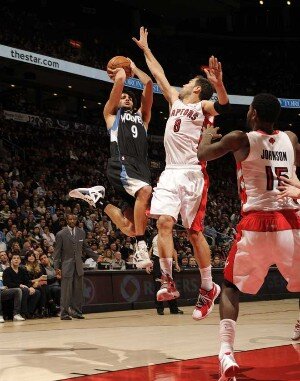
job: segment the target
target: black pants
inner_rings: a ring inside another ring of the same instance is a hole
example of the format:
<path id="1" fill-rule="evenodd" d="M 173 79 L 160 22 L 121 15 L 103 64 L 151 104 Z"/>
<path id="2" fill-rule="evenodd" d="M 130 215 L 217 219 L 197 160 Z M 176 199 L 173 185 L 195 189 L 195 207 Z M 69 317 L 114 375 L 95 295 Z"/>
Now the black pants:
<path id="1" fill-rule="evenodd" d="M 2 301 L 13 300 L 13 316 L 19 314 L 21 309 L 22 292 L 20 288 L 13 288 L 9 289 L 4 289 L 0 291 L 0 298 L 1 296 L 0 303 L 0 315 L 3 315 L 2 306 Z M 11 315 L 11 313 L 9 310 L 9 315 Z"/>
<path id="2" fill-rule="evenodd" d="M 160 278 L 162 274 L 160 268 L 159 257 L 155 256 L 152 257 L 153 261 L 153 275 L 154 285 L 155 293 L 154 291 L 155 304 L 157 311 L 163 311 L 164 309 L 164 303 L 161 301 L 157 301 L 156 297 L 156 293 L 157 293 L 161 286 L 161 282 L 155 280 L 159 278 Z M 170 310 L 170 312 L 176 312 L 178 309 L 177 300 L 175 299 L 173 300 L 167 301 L 168 306 Z"/>
<path id="3" fill-rule="evenodd" d="M 22 288 L 22 298 L 21 309 L 21 313 L 26 315 L 27 314 L 33 315 L 36 309 L 40 299 L 41 294 L 39 290 L 36 289 L 34 294 L 30 296 L 29 289 L 27 288 Z"/>

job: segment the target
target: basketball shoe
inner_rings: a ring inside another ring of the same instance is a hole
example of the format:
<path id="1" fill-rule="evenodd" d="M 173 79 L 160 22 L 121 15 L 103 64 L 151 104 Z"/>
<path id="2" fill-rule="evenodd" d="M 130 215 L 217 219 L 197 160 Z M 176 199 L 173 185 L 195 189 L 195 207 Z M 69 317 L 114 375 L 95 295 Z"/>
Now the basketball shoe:
<path id="1" fill-rule="evenodd" d="M 234 358 L 233 354 L 229 352 L 225 353 L 220 361 L 220 377 L 218 381 L 236 381 L 236 377 L 235 377 L 239 369 L 239 367 Z"/>
<path id="2" fill-rule="evenodd" d="M 194 310 L 192 316 L 194 320 L 202 320 L 212 312 L 214 306 L 214 302 L 220 293 L 221 289 L 220 286 L 215 283 L 213 283 L 213 288 L 209 291 L 203 290 L 205 289 L 200 288 L 199 293 L 198 299 Z"/>
<path id="3" fill-rule="evenodd" d="M 181 295 L 180 294 L 176 288 L 176 286 L 174 280 L 168 275 L 162 275 L 161 279 L 156 279 L 161 282 L 161 286 L 159 291 L 157 293 L 156 298 L 157 296 L 157 301 L 167 301 L 172 300 L 177 298 Z"/>
<path id="4" fill-rule="evenodd" d="M 93 186 L 95 187 L 87 188 L 80 188 L 74 189 L 69 192 L 69 196 L 75 198 L 81 199 L 89 203 L 90 206 L 96 207 L 98 200 L 101 205 L 101 199 L 104 199 L 105 195 L 105 188 L 102 186 Z"/>
<path id="5" fill-rule="evenodd" d="M 135 252 L 133 258 L 133 262 L 136 266 L 136 267 L 140 269 L 147 268 L 145 269 L 152 267 L 152 262 L 149 257 L 147 246 L 145 241 L 139 241 L 136 245 Z"/>
<path id="6" fill-rule="evenodd" d="M 293 340 L 299 340 L 300 338 L 300 320 L 297 320 L 294 330 L 293 334 L 291 338 Z"/>

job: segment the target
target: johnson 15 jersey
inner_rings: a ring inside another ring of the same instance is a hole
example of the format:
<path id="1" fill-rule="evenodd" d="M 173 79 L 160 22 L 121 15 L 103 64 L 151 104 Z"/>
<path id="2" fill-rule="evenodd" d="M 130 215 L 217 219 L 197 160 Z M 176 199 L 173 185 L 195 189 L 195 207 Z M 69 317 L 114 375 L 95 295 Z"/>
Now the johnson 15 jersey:
<path id="1" fill-rule="evenodd" d="M 291 198 L 286 197 L 278 201 L 276 197 L 279 193 L 278 187 L 279 183 L 279 177 L 282 176 L 292 177 L 295 171 L 295 164 L 294 149 L 289 137 L 285 132 L 279 131 L 275 131 L 271 136 L 261 131 L 252 131 L 247 134 L 250 145 L 250 149 L 248 157 L 243 161 L 237 164 L 237 174 L 240 193 L 242 204 L 242 212 L 257 211 L 275 211 L 287 209 L 299 209 L 299 204 Z"/>

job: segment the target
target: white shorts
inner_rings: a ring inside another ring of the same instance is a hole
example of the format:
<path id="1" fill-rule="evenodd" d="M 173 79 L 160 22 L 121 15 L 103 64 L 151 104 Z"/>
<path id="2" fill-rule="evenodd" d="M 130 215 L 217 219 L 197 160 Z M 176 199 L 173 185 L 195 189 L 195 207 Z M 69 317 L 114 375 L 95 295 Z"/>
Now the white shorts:
<path id="1" fill-rule="evenodd" d="M 209 181 L 204 166 L 202 167 L 199 165 L 183 166 L 167 166 L 160 176 L 158 184 L 154 189 L 150 211 L 150 217 L 157 218 L 161 215 L 165 215 L 172 216 L 176 222 L 180 213 L 184 227 L 190 229 L 197 231 L 202 231 L 205 213 Z"/>
<path id="2" fill-rule="evenodd" d="M 300 292 L 300 218 L 295 211 L 282 211 L 280 212 L 256 212 L 250 213 L 242 219 L 237 228 L 237 237 L 231 249 L 225 265 L 224 274 L 225 279 L 236 285 L 241 292 L 252 294 L 256 294 L 262 286 L 269 269 L 271 265 L 276 265 L 279 271 L 287 282 L 287 289 L 292 292 Z"/>

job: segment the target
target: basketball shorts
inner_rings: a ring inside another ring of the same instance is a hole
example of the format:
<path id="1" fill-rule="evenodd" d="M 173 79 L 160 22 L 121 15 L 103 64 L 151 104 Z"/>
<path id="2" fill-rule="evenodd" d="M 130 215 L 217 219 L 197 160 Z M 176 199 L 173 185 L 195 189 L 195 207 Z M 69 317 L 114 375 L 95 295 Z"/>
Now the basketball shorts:
<path id="1" fill-rule="evenodd" d="M 134 206 L 136 193 L 142 188 L 151 184 L 151 176 L 149 168 L 147 163 L 142 162 L 137 158 L 129 157 L 125 157 L 123 155 L 121 161 L 119 157 L 115 158 L 110 158 L 108 161 L 107 172 L 107 176 L 110 183 L 118 195 L 127 203 L 132 207 Z"/>
<path id="2" fill-rule="evenodd" d="M 199 165 L 181 166 L 174 166 L 168 165 L 161 175 L 158 183 L 154 190 L 151 203 L 150 216 L 157 219 L 160 215 L 165 215 L 172 216 L 176 222 L 180 213 L 184 228 L 191 229 L 197 231 L 202 231 L 203 227 L 209 182 L 205 169 Z"/>
<path id="3" fill-rule="evenodd" d="M 251 212 L 244 216 L 238 225 L 236 238 L 230 251 L 224 269 L 224 278 L 237 286 L 240 291 L 251 294 L 256 294 L 263 284 L 270 266 L 276 265 L 279 271 L 287 282 L 287 289 L 292 292 L 300 292 L 300 212 L 289 210 L 275 212 Z"/>

